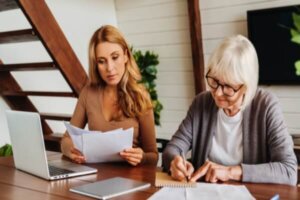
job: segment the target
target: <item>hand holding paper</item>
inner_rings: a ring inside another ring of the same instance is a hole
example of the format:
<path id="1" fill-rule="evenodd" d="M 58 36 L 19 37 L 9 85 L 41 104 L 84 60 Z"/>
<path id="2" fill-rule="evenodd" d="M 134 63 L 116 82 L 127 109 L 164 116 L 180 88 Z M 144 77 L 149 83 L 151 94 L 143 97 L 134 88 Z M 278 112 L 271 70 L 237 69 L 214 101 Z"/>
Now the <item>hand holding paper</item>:
<path id="1" fill-rule="evenodd" d="M 127 161 L 129 163 L 134 166 L 138 165 L 142 161 L 144 152 L 143 151 L 141 148 L 128 148 L 130 149 L 126 149 L 120 152 L 121 157 Z"/>
<path id="2" fill-rule="evenodd" d="M 69 124 L 65 123 L 68 132 L 74 144 L 75 148 L 82 152 L 85 158 L 87 163 L 108 162 L 117 161 L 121 161 L 123 160 L 119 153 L 125 149 L 132 147 L 133 137 L 133 127 L 126 130 L 121 129 L 117 129 L 112 131 L 105 132 L 84 130 L 73 126 Z"/>

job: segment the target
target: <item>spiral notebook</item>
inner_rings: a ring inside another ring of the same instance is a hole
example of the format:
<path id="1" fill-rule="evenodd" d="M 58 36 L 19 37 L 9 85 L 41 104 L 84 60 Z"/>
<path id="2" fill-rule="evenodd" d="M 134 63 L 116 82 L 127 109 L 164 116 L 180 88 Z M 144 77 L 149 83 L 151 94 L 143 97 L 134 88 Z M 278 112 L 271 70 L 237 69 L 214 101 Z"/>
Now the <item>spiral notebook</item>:
<path id="1" fill-rule="evenodd" d="M 196 187 L 197 184 L 195 182 L 177 181 L 175 180 L 170 176 L 166 173 L 162 172 L 156 172 L 155 186 L 158 187 Z"/>

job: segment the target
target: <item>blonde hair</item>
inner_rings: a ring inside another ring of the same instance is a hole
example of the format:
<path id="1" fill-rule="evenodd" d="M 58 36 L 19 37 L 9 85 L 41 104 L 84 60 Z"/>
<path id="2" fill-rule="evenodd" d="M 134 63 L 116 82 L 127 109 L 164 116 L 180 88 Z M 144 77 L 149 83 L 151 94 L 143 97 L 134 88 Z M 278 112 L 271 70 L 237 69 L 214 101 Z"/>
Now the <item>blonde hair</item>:
<path id="1" fill-rule="evenodd" d="M 118 86 L 118 104 L 121 110 L 126 117 L 134 118 L 139 116 L 143 114 L 150 109 L 153 108 L 150 97 L 147 91 L 142 83 L 138 83 L 141 79 L 141 75 L 138 67 L 133 57 L 128 45 L 123 36 L 118 29 L 110 25 L 105 25 L 96 30 L 92 37 L 90 41 L 89 48 L 89 67 L 90 85 L 96 87 L 105 87 L 106 85 L 105 81 L 101 77 L 98 71 L 95 52 L 96 46 L 100 43 L 107 42 L 117 44 L 121 46 L 128 59 L 127 63 L 125 65 L 125 71 L 123 76 Z"/>
<path id="2" fill-rule="evenodd" d="M 208 65 L 206 71 L 210 73 L 210 75 L 214 76 L 221 77 L 223 81 L 229 84 L 243 84 L 245 88 L 245 94 L 243 102 L 241 106 L 242 110 L 250 103 L 255 95 L 257 89 L 258 81 L 258 59 L 256 51 L 254 47 L 250 41 L 245 37 L 241 35 L 236 35 L 224 39 L 221 43 L 215 50 L 208 61 Z"/>

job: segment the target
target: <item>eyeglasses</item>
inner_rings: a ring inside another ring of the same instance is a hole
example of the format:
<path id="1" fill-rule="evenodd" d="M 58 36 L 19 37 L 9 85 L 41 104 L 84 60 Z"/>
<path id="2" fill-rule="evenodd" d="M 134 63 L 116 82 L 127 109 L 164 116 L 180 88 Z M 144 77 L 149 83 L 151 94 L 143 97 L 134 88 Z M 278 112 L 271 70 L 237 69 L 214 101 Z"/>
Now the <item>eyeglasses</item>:
<path id="1" fill-rule="evenodd" d="M 216 79 L 207 75 L 206 76 L 207 82 L 210 87 L 215 90 L 217 90 L 219 86 L 220 86 L 224 95 L 230 97 L 234 96 L 236 92 L 237 92 L 243 87 L 243 83 L 239 88 L 236 89 L 229 85 L 225 84 L 221 84 L 220 85 L 219 80 Z"/>

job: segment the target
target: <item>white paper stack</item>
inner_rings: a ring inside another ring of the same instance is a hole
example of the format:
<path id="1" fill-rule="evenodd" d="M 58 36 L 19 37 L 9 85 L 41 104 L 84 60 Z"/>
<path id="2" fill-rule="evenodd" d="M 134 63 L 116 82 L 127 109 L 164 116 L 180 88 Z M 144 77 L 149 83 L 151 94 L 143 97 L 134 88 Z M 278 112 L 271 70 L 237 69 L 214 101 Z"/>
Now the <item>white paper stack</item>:
<path id="1" fill-rule="evenodd" d="M 120 157 L 119 153 L 125 149 L 132 147 L 133 139 L 133 128 L 125 129 L 127 130 L 118 129 L 106 132 L 95 131 L 91 131 L 78 128 L 67 123 L 65 123 L 68 132 L 74 144 L 75 148 L 82 152 L 85 157 L 87 163 L 113 162 L 120 161 L 124 160 Z"/>
<path id="2" fill-rule="evenodd" d="M 255 199 L 244 185 L 230 185 L 224 184 L 202 183 L 197 183 L 197 186 L 193 188 L 183 188 L 165 187 L 160 190 L 152 195 L 148 200 L 163 200 L 167 199 L 178 200 L 199 200 L 197 199 L 206 200 L 253 200 Z"/>

